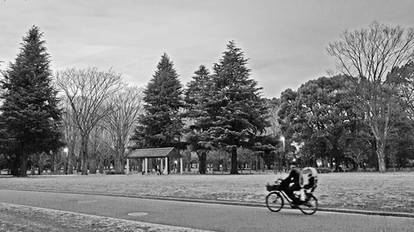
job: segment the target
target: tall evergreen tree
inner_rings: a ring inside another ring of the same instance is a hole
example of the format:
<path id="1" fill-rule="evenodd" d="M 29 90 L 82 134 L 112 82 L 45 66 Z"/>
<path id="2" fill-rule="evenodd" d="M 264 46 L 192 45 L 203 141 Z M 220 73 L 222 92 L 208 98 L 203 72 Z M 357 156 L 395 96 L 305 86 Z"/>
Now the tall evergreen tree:
<path id="1" fill-rule="evenodd" d="M 187 110 L 185 115 L 188 120 L 188 126 L 186 129 L 186 137 L 187 141 L 190 145 L 192 150 L 197 152 L 199 160 L 199 174 L 206 174 L 206 156 L 208 148 L 204 142 L 206 139 L 203 133 L 211 127 L 210 113 L 205 109 L 208 109 L 207 105 L 212 96 L 212 91 L 213 83 L 209 71 L 205 66 L 201 65 L 197 71 L 195 71 L 193 78 L 188 84 L 185 93 L 185 101 Z"/>
<path id="2" fill-rule="evenodd" d="M 162 56 L 155 73 L 144 91 L 144 107 L 145 113 L 140 117 L 138 126 L 132 139 L 137 142 L 137 147 L 141 148 L 174 146 L 179 143 L 183 126 L 179 109 L 184 106 L 182 96 L 182 86 L 178 78 L 178 76 L 169 57 L 164 53 Z"/>
<path id="3" fill-rule="evenodd" d="M 231 153 L 231 174 L 237 174 L 237 147 L 244 146 L 253 146 L 256 135 L 263 133 L 268 124 L 267 117 L 267 108 L 264 100 L 260 95 L 261 88 L 257 87 L 257 82 L 249 78 L 250 74 L 250 70 L 246 67 L 247 61 L 241 49 L 237 47 L 233 41 L 230 41 L 225 52 L 219 62 L 213 66 L 214 72 L 212 78 L 214 85 L 214 89 L 212 97 L 210 101 L 207 105 L 207 110 L 211 116 L 211 122 L 212 126 L 207 132 L 210 141 L 215 145 L 229 149 Z"/>
<path id="4" fill-rule="evenodd" d="M 42 39 L 42 34 L 37 26 L 33 26 L 23 39 L 22 47 L 14 63 L 11 63 L 9 68 L 4 74 L 4 78 L 1 84 L 5 91 L 2 95 L 3 103 L 0 109 L 2 113 L 0 117 L 0 124 L 2 132 L 1 142 L 7 151 L 12 161 L 12 175 L 19 176 L 26 176 L 28 158 L 32 154 L 43 152 L 50 154 L 50 152 L 57 149 L 63 144 L 59 143 L 61 135 L 60 130 L 61 112 L 58 106 L 57 92 L 52 86 L 52 76 L 49 67 L 49 56 L 44 45 L 46 43 Z"/>

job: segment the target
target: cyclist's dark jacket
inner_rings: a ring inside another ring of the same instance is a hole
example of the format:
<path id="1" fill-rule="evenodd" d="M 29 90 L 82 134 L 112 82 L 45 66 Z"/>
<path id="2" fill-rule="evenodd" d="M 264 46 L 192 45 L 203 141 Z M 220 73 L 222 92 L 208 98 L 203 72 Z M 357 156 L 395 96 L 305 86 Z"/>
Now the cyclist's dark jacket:
<path id="1" fill-rule="evenodd" d="M 299 183 L 301 172 L 299 169 L 295 168 L 293 168 L 290 172 L 288 177 L 283 180 L 280 187 L 286 191 L 290 190 L 293 191 L 300 190 L 300 185 Z M 293 183 L 293 187 L 292 185 L 290 189 L 289 187 L 290 183 Z"/>

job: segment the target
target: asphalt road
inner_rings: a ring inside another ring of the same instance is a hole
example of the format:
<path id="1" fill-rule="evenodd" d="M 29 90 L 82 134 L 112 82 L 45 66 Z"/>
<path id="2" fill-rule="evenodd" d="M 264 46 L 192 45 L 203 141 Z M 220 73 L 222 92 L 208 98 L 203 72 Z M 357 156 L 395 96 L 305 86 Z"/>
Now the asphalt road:
<path id="1" fill-rule="evenodd" d="M 244 231 L 249 232 L 258 231 L 262 232 L 271 231 L 358 231 L 414 231 L 414 218 L 389 217 L 323 212 L 318 212 L 314 215 L 309 216 L 303 215 L 300 211 L 284 208 L 280 213 L 273 213 L 265 208 L 185 202 L 119 197 L 73 194 L 35 192 L 4 190 L 0 190 L 0 202 L 17 204 L 75 212 L 117 218 L 147 222 L 219 231 Z"/>

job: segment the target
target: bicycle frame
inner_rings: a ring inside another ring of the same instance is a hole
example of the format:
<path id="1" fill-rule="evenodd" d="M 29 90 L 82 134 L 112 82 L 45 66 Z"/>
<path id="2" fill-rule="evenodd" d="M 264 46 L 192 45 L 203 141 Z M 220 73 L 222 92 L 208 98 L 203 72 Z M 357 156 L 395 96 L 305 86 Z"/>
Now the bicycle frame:
<path id="1" fill-rule="evenodd" d="M 277 192 L 281 193 L 281 194 L 289 203 L 291 205 L 293 201 L 285 192 L 286 191 L 281 190 L 277 190 L 273 192 Z"/>
<path id="2" fill-rule="evenodd" d="M 276 190 L 272 192 L 278 192 L 288 201 L 291 206 L 293 202 L 293 201 L 286 193 L 285 191 L 281 190 Z M 312 193 L 305 190 L 305 194 L 310 194 L 314 195 Z"/>

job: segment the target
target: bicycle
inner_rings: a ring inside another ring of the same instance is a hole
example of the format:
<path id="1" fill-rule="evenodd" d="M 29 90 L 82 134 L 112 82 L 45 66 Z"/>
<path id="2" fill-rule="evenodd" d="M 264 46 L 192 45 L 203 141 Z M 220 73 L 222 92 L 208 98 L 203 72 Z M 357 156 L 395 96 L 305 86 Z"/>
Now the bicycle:
<path id="1" fill-rule="evenodd" d="M 305 200 L 298 203 L 300 204 L 293 204 L 293 200 L 282 190 L 280 188 L 280 184 L 283 179 L 278 179 L 274 185 L 266 184 L 266 190 L 270 192 L 266 197 L 266 205 L 269 210 L 273 212 L 279 212 L 283 208 L 284 204 L 284 199 L 290 204 L 291 208 L 297 208 L 303 213 L 307 215 L 312 215 L 317 211 L 318 207 L 318 202 L 317 198 L 313 195 L 311 191 L 305 189 Z"/>

